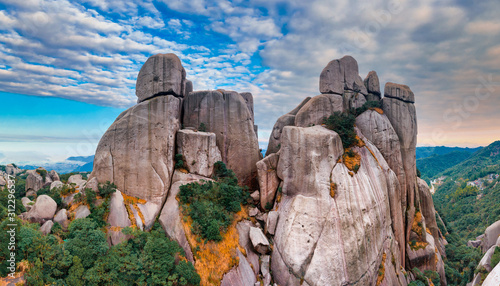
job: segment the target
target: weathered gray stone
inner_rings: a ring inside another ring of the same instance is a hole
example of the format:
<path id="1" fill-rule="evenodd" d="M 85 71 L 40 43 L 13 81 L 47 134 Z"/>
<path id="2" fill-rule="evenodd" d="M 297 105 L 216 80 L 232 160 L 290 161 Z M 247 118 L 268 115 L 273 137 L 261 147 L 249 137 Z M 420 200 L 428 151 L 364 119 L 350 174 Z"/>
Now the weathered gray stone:
<path id="1" fill-rule="evenodd" d="M 60 224 L 63 228 L 67 228 L 69 225 L 69 220 L 67 214 L 67 210 L 65 209 L 60 209 L 56 214 L 53 219 L 53 221 Z"/>
<path id="2" fill-rule="evenodd" d="M 243 286 L 254 285 L 257 280 L 255 275 L 249 263 L 239 249 L 236 249 L 239 258 L 239 262 L 238 266 L 234 268 L 224 275 L 220 285 L 223 286 Z"/>
<path id="3" fill-rule="evenodd" d="M 279 156 L 274 153 L 257 162 L 258 179 L 260 190 L 260 203 L 262 208 L 266 209 L 268 204 L 273 205 L 275 196 L 279 185 L 280 181 L 277 175 L 277 167 Z"/>
<path id="4" fill-rule="evenodd" d="M 48 220 L 39 228 L 40 232 L 44 235 L 48 235 L 51 231 L 53 224 L 54 224 L 52 220 Z"/>
<path id="5" fill-rule="evenodd" d="M 417 120 L 415 107 L 413 103 L 403 101 L 398 96 L 394 97 L 384 97 L 382 100 L 383 111 L 389 120 L 399 138 L 404 171 L 406 178 L 406 184 L 403 188 L 406 194 L 406 211 L 407 215 L 406 234 L 407 242 L 409 237 L 411 227 L 415 213 L 415 209 L 418 193 L 416 190 L 417 181 L 416 180 L 416 157 L 415 157 L 417 138 Z M 392 86 L 395 84 L 388 83 L 386 89 L 392 90 Z M 403 202 L 405 196 L 403 194 L 402 200 Z"/>
<path id="6" fill-rule="evenodd" d="M 81 174 L 77 174 L 70 176 L 68 179 L 68 184 L 73 185 L 74 185 L 76 190 L 81 191 L 85 190 L 84 189 L 84 187 L 87 182 L 87 181 L 83 179 Z"/>
<path id="7" fill-rule="evenodd" d="M 343 99 L 341 95 L 333 94 L 322 94 L 312 98 L 299 110 L 295 117 L 295 121 L 294 125 L 300 127 L 307 127 L 315 125 L 320 125 L 323 123 L 324 119 L 331 115 L 335 112 L 341 112 L 344 110 L 343 105 Z"/>
<path id="8" fill-rule="evenodd" d="M 40 223 L 53 218 L 57 208 L 57 203 L 50 197 L 46 195 L 41 195 L 37 197 L 37 198 L 35 203 L 32 208 L 27 214 L 26 218 L 31 221 Z"/>
<path id="9" fill-rule="evenodd" d="M 221 154 L 216 144 L 216 137 L 214 133 L 206 132 L 197 132 L 190 130 L 185 129 L 177 131 L 177 153 L 182 154 L 188 171 L 191 173 L 207 177 L 212 176 L 214 165 L 217 161 L 222 161 Z"/>
<path id="10" fill-rule="evenodd" d="M 157 54 L 149 58 L 142 67 L 138 75 L 136 85 L 136 94 L 138 98 L 138 103 L 142 102 L 155 96 L 162 95 L 172 95 L 183 98 L 186 87 L 186 73 L 179 58 L 175 54 L 169 53 L 167 54 Z"/>
<path id="11" fill-rule="evenodd" d="M 50 186 L 50 190 L 54 189 L 55 188 L 62 188 L 64 184 L 60 181 L 55 181 L 53 182 L 52 182 Z"/>
<path id="12" fill-rule="evenodd" d="M 364 80 L 365 88 L 366 86 L 367 91 L 369 94 L 378 95 L 378 99 L 380 99 L 381 92 L 380 89 L 380 84 L 378 76 L 376 72 L 374 71 L 370 71 Z"/>
<path id="13" fill-rule="evenodd" d="M 249 234 L 251 227 L 255 227 L 258 226 L 252 223 L 252 222 L 247 220 L 239 221 L 236 227 L 238 232 L 239 238 L 239 245 L 245 249 L 246 254 L 246 258 L 249 264 L 251 265 L 255 275 L 258 276 L 260 269 L 259 258 L 259 254 L 254 250 Z"/>
<path id="14" fill-rule="evenodd" d="M 184 126 L 198 128 L 202 122 L 207 127 L 207 131 L 215 133 L 217 145 L 221 153 L 223 162 L 227 164 L 229 168 L 233 170 L 238 178 L 239 183 L 253 188 L 257 186 L 257 173 L 256 162 L 260 160 L 260 156 L 259 147 L 253 124 L 252 117 L 245 101 L 241 95 L 236 92 L 226 91 L 198 91 L 190 93 L 185 99 L 183 107 L 184 111 L 183 122 Z"/>
<path id="15" fill-rule="evenodd" d="M 384 97 L 388 97 L 397 99 L 401 100 L 405 102 L 414 103 L 415 99 L 414 94 L 409 87 L 405 85 L 388 82 L 385 86 L 384 91 Z"/>
<path id="16" fill-rule="evenodd" d="M 252 121 L 254 121 L 254 104 L 253 95 L 249 92 L 243 92 L 239 94 L 242 96 L 246 103 L 248 110 L 249 110 L 252 117 Z M 256 134 L 258 133 L 256 132 L 255 132 Z"/>
<path id="17" fill-rule="evenodd" d="M 265 276 L 270 273 L 270 256 L 268 255 L 262 255 L 261 260 L 261 272 L 262 276 L 266 277 Z"/>
<path id="18" fill-rule="evenodd" d="M 74 215 L 74 219 L 86 218 L 89 214 L 90 216 L 90 211 L 87 205 L 82 205 L 78 207 L 77 208 L 74 212 L 75 216 Z"/>
<path id="19" fill-rule="evenodd" d="M 273 235 L 275 234 L 276 227 L 278 222 L 279 214 L 279 212 L 277 211 L 270 211 L 267 215 L 267 217 L 265 227 L 265 232 L 270 234 Z"/>
<path id="20" fill-rule="evenodd" d="M 484 281 L 482 285 L 483 286 L 496 286 L 500 285 L 500 263 L 495 266 L 495 267 L 488 275 Z"/>
<path id="21" fill-rule="evenodd" d="M 343 58 L 330 61 L 320 74 L 320 93 L 333 93 L 341 95 L 343 94 L 344 90 L 350 90 L 362 93 L 367 95 L 367 91 L 362 79 L 359 75 L 358 65 L 356 60 L 350 56 L 344 56 Z"/>
<path id="22" fill-rule="evenodd" d="M 48 174 L 54 183 L 56 181 L 60 181 L 59 175 L 58 174 L 55 170 L 51 170 Z"/>
<path id="23" fill-rule="evenodd" d="M 259 213 L 259 212 L 258 208 L 252 207 L 254 208 L 250 208 L 249 211 L 249 216 L 254 217 Z"/>
<path id="24" fill-rule="evenodd" d="M 32 207 L 33 206 L 29 204 L 33 202 L 29 199 L 30 198 L 24 197 L 21 200 L 21 202 L 28 212 Z"/>
<path id="25" fill-rule="evenodd" d="M 180 125 L 180 99 L 170 95 L 152 98 L 146 102 L 142 102 L 125 111 L 119 116 L 102 137 L 98 145 L 95 156 L 93 173 L 99 183 L 114 182 L 119 190 L 125 194 L 145 200 L 149 203 L 157 205 L 153 214 L 153 221 L 160 211 L 170 186 L 170 179 L 174 169 L 175 141 L 175 135 Z"/>
<path id="26" fill-rule="evenodd" d="M 482 245 L 481 245 L 483 253 L 484 253 L 488 250 L 494 245 L 496 244 L 497 240 L 500 235 L 500 220 L 499 220 L 487 227 L 485 231 L 484 236 L 482 239 Z"/>
<path id="27" fill-rule="evenodd" d="M 186 80 L 185 83 L 185 89 L 184 96 L 186 96 L 191 92 L 193 91 L 193 85 L 192 81 L 188 80 Z"/>
<path id="28" fill-rule="evenodd" d="M 5 170 L 7 174 L 7 175 L 11 175 L 14 176 L 21 172 L 22 172 L 22 170 L 16 166 L 15 168 L 14 165 L 10 164 L 7 164 L 6 166 L 6 170 Z"/>
<path id="29" fill-rule="evenodd" d="M 343 95 L 342 97 L 343 101 L 343 109 L 345 110 L 349 110 L 359 108 L 363 106 L 366 102 L 366 99 L 364 95 L 360 93 L 347 90 L 346 90 Z"/>
<path id="30" fill-rule="evenodd" d="M 107 221 L 111 227 L 108 231 L 108 238 L 111 245 L 116 245 L 127 239 L 127 236 L 121 232 L 122 229 L 132 225 L 130 220 L 128 214 L 124 201 L 122 193 L 117 189 L 111 196 L 109 209 L 109 213 Z"/>
<path id="31" fill-rule="evenodd" d="M 200 182 L 203 180 L 210 180 L 199 176 L 191 174 L 185 174 L 176 170 L 174 173 L 172 180 L 172 185 L 166 201 L 158 219 L 167 236 L 178 242 L 180 246 L 184 249 L 186 256 L 189 261 L 194 262 L 193 254 L 185 234 L 181 219 L 181 215 L 179 209 L 179 205 L 176 197 L 180 190 L 180 186 L 183 185 L 194 182 Z"/>
<path id="32" fill-rule="evenodd" d="M 271 250 L 269 242 L 260 228 L 255 227 L 251 227 L 249 231 L 249 236 L 253 246 L 256 251 L 262 254 L 266 254 L 267 253 Z"/>
<path id="33" fill-rule="evenodd" d="M 260 192 L 257 190 L 255 191 L 250 195 L 253 200 L 255 201 L 259 201 L 260 199 Z"/>
<path id="34" fill-rule="evenodd" d="M 92 190 L 97 193 L 99 192 L 98 186 L 98 183 L 97 178 L 94 177 L 92 178 L 87 182 L 86 181 L 85 188 L 93 189 Z"/>
<path id="35" fill-rule="evenodd" d="M 25 185 L 25 190 L 28 191 L 32 190 L 32 191 L 36 192 L 42 188 L 44 183 L 44 181 L 41 175 L 39 174 L 34 170 L 28 170 L 27 172 L 28 174 Z"/>
<path id="36" fill-rule="evenodd" d="M 0 172 L 0 186 L 2 186 L 2 187 L 6 185 L 7 183 L 5 179 L 4 178 Z"/>
<path id="37" fill-rule="evenodd" d="M 273 130 L 270 136 L 268 146 L 266 152 L 266 156 L 267 156 L 273 153 L 277 153 L 280 148 L 281 137 L 282 131 L 285 126 L 295 126 L 295 116 L 299 111 L 312 97 L 307 97 L 294 109 L 286 114 L 278 118 L 273 128 Z"/>

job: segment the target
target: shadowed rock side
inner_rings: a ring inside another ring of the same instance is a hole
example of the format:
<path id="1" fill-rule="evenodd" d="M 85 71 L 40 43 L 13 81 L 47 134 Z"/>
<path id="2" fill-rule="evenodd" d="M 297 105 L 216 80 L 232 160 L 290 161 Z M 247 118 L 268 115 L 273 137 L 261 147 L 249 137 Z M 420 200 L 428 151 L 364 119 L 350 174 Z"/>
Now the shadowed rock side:
<path id="1" fill-rule="evenodd" d="M 388 182 L 398 184 L 395 174 L 390 180 L 377 161 L 384 159 L 380 154 L 377 160 L 366 146 L 355 150 L 361 154 L 361 167 L 357 174 L 352 175 L 345 165 L 336 161 L 343 153 L 340 137 L 333 131 L 318 126 L 309 128 L 285 127 L 282 136 L 282 145 L 278 165 L 278 175 L 283 181 L 283 196 L 278 206 L 279 218 L 275 238 L 275 246 L 272 257 L 272 269 L 275 281 L 280 285 L 330 285 L 333 280 L 336 286 L 347 282 L 351 285 L 374 285 L 377 279 L 379 267 L 385 252 L 387 257 L 395 256 L 400 261 L 399 248 L 390 246 L 397 244 L 392 233 L 390 214 Z M 386 276 L 389 281 L 399 281 L 395 285 L 407 285 L 399 266 L 386 263 L 386 268 L 393 268 L 394 277 Z"/>
<path id="2" fill-rule="evenodd" d="M 130 196 L 136 197 L 147 201 L 155 206 L 150 205 L 149 212 L 153 219 L 157 216 L 170 188 L 171 178 L 173 171 L 175 148 L 175 135 L 180 126 L 180 108 L 181 100 L 171 95 L 158 97 L 142 102 L 123 112 L 115 121 L 101 139 L 96 150 L 93 174 L 101 184 L 107 181 L 114 182 L 120 191 Z"/>
<path id="3" fill-rule="evenodd" d="M 223 162 L 227 164 L 229 168 L 233 170 L 237 176 L 240 184 L 255 187 L 257 186 L 257 171 L 256 162 L 260 160 L 259 149 L 257 137 L 254 131 L 252 116 L 243 97 L 236 92 L 226 91 L 197 91 L 189 94 L 184 100 L 183 111 L 184 109 L 183 123 L 185 127 L 197 128 L 203 123 L 206 127 L 207 131 L 215 133 L 216 137 L 216 141 L 221 153 Z"/>

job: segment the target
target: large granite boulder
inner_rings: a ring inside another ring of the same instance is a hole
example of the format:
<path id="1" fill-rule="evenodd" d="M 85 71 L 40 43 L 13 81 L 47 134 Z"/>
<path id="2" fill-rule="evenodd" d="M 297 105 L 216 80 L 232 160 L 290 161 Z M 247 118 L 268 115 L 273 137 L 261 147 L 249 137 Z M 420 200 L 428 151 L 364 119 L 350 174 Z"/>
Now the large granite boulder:
<path id="1" fill-rule="evenodd" d="M 48 235 L 51 231 L 52 227 L 54 224 L 52 220 L 48 220 L 39 228 L 40 232 L 44 235 Z"/>
<path id="2" fill-rule="evenodd" d="M 57 208 L 57 203 L 50 197 L 46 195 L 41 195 L 37 197 L 37 198 L 35 203 L 32 208 L 27 214 L 25 218 L 33 222 L 42 223 L 53 218 Z"/>
<path id="3" fill-rule="evenodd" d="M 12 164 L 7 164 L 5 167 L 5 172 L 8 174 L 6 175 L 10 175 L 14 176 L 21 172 L 22 172 L 22 170 L 16 166 L 15 166 Z"/>
<path id="4" fill-rule="evenodd" d="M 253 95 L 249 92 L 243 92 L 239 94 L 242 96 L 246 103 L 247 107 L 250 112 L 252 119 L 253 123 L 254 121 L 254 104 Z"/>
<path id="5" fill-rule="evenodd" d="M 233 170 L 238 178 L 240 184 L 252 187 L 256 187 L 257 183 L 257 173 L 256 162 L 260 160 L 260 156 L 259 147 L 253 124 L 252 116 L 243 97 L 236 92 L 230 91 L 197 91 L 191 93 L 184 99 L 183 112 L 183 123 L 185 127 L 197 128 L 203 123 L 206 127 L 207 131 L 215 133 L 217 145 L 221 153 L 223 162 L 227 164 L 229 168 Z"/>
<path id="6" fill-rule="evenodd" d="M 342 96 L 335 94 L 321 94 L 310 99 L 297 113 L 295 117 L 295 121 L 294 125 L 300 127 L 307 127 L 315 125 L 321 125 L 325 119 L 331 115 L 335 112 L 342 112 L 344 109 L 343 99 Z"/>
<path id="7" fill-rule="evenodd" d="M 76 190 L 83 191 L 85 186 L 87 182 L 87 180 L 84 180 L 81 174 L 76 174 L 69 177 L 67 183 L 74 186 Z"/>
<path id="8" fill-rule="evenodd" d="M 270 136 L 268 146 L 266 152 L 266 156 L 279 151 L 281 145 L 280 144 L 281 140 L 280 140 L 283 128 L 286 126 L 295 126 L 295 119 L 296 115 L 299 111 L 307 102 L 311 100 L 311 97 L 307 97 L 294 109 L 286 114 L 279 117 L 274 126 Z"/>
<path id="9" fill-rule="evenodd" d="M 482 285 L 483 286 L 495 286 L 500 285 L 500 263 L 498 263 L 495 267 L 488 275 L 484 281 Z"/>
<path id="10" fill-rule="evenodd" d="M 400 255 L 391 227 L 391 215 L 389 197 L 393 191 L 387 184 L 398 185 L 397 177 L 388 178 L 387 174 L 392 172 L 385 162 L 387 173 L 378 162 L 385 160 L 376 148 L 367 141 L 367 146 L 353 148 L 360 156 L 361 165 L 357 173 L 353 173 L 342 163 L 336 163 L 343 152 L 340 137 L 334 132 L 317 126 L 312 128 L 284 127 L 281 140 L 282 144 L 278 166 L 278 175 L 284 182 L 282 199 L 278 206 L 279 218 L 274 239 L 275 243 L 271 261 L 271 266 L 275 282 L 282 285 L 374 285 L 377 279 L 379 266 L 384 263 L 388 272 L 393 274 L 383 285 L 406 285 L 406 281 L 400 269 Z M 384 256 L 390 257 L 394 254 L 396 266 L 384 260 Z"/>
<path id="11" fill-rule="evenodd" d="M 321 93 L 333 93 L 341 95 L 344 93 L 344 90 L 349 90 L 366 95 L 367 91 L 363 81 L 359 75 L 359 70 L 357 62 L 352 56 L 344 56 L 343 58 L 330 61 L 320 74 L 320 79 L 319 84 Z"/>
<path id="12" fill-rule="evenodd" d="M 149 57 L 148 59 L 142 67 L 138 75 L 136 85 L 136 94 L 138 98 L 138 103 L 142 102 L 153 97 L 161 95 L 172 95 L 178 97 L 182 97 L 185 95 L 186 83 L 186 73 L 179 58 L 175 54 L 169 53 L 167 54 L 159 54 Z"/>
<path id="13" fill-rule="evenodd" d="M 49 175 L 49 176 L 53 182 L 58 181 L 60 181 L 60 178 L 58 174 L 55 170 L 51 170 L 48 175 Z"/>
<path id="14" fill-rule="evenodd" d="M 407 224 L 406 237 L 408 242 L 411 227 L 415 213 L 415 207 L 417 200 L 418 192 L 416 192 L 417 179 L 416 172 L 416 160 L 417 126 L 416 110 L 414 104 L 410 99 L 414 100 L 413 94 L 407 86 L 390 83 L 387 83 L 382 101 L 383 110 L 390 122 L 399 138 L 404 171 L 406 178 L 406 184 L 404 187 L 406 195 L 406 202 Z"/>
<path id="15" fill-rule="evenodd" d="M 280 181 L 277 175 L 277 166 L 279 155 L 274 153 L 257 162 L 258 178 L 260 190 L 260 203 L 262 208 L 265 209 L 268 204 L 273 204 L 276 193 L 280 183 Z"/>
<path id="16" fill-rule="evenodd" d="M 60 209 L 55 215 L 53 219 L 54 222 L 59 223 L 65 230 L 69 225 L 68 213 L 66 209 Z"/>
<path id="17" fill-rule="evenodd" d="M 214 164 L 218 161 L 222 160 L 221 154 L 216 144 L 216 137 L 214 133 L 189 130 L 187 129 L 177 131 L 177 153 L 182 154 L 184 159 L 187 170 L 191 173 L 207 177 L 211 176 L 213 172 Z"/>
<path id="18" fill-rule="evenodd" d="M 34 170 L 29 170 L 27 171 L 28 175 L 26 178 L 25 188 L 26 192 L 31 191 L 29 190 L 36 192 L 42 188 L 44 184 L 44 180 L 42 176 L 37 172 Z"/>
<path id="19" fill-rule="evenodd" d="M 181 100 L 171 95 L 154 98 L 138 104 L 122 113 L 110 127 L 100 140 L 95 155 L 93 176 L 97 178 L 99 183 L 114 182 L 119 190 L 125 194 L 145 200 L 154 206 L 150 208 L 153 222 L 157 216 L 166 197 L 170 186 L 174 167 L 175 141 L 175 135 L 180 126 L 180 110 Z"/>

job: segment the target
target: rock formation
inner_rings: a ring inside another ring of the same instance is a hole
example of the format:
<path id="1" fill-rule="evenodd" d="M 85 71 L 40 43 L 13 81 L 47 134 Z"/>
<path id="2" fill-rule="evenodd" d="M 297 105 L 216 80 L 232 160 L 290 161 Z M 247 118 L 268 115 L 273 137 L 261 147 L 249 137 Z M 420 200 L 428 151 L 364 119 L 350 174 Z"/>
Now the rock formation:
<path id="1" fill-rule="evenodd" d="M 393 285 L 406 286 L 414 277 L 406 272 L 414 268 L 437 271 L 440 275 L 442 285 L 446 285 L 443 260 L 445 240 L 437 227 L 435 209 L 427 185 L 416 177 L 415 153 L 417 129 L 414 95 L 407 86 L 387 82 L 382 99 L 378 75 L 372 70 L 363 81 L 359 74 L 357 61 L 349 56 L 329 62 L 320 75 L 320 95 L 305 98 L 296 108 L 278 119 L 272 130 L 265 158 L 261 159 L 258 145 L 252 94 L 225 90 L 193 91 L 192 82 L 188 81 L 180 60 L 173 53 L 150 57 L 139 72 L 136 88 L 139 103 L 122 113 L 103 136 L 96 150 L 94 170 L 85 186 L 97 188 L 97 183 L 114 182 L 119 190 L 111 198 L 108 235 L 111 245 L 127 239 L 120 229 L 133 225 L 148 231 L 157 217 L 167 236 L 177 241 L 184 251 L 188 260 L 198 266 L 199 250 L 194 249 L 192 231 L 185 225 L 177 198 L 181 185 L 211 180 L 215 163 L 220 160 L 235 172 L 240 184 L 249 187 L 256 205 L 243 211 L 239 221 L 234 222 L 231 235 L 239 245 L 230 250 L 236 260 L 230 269 L 221 276 L 220 285 L 254 285 L 262 281 L 266 285 Z M 340 134 L 323 126 L 324 119 L 336 112 L 356 113 L 356 143 L 345 149 Z M 380 102 L 381 108 L 368 107 L 366 100 Z M 361 114 L 352 110 L 361 107 L 366 111 Z M 63 214 L 57 214 L 57 221 L 64 221 Z"/>

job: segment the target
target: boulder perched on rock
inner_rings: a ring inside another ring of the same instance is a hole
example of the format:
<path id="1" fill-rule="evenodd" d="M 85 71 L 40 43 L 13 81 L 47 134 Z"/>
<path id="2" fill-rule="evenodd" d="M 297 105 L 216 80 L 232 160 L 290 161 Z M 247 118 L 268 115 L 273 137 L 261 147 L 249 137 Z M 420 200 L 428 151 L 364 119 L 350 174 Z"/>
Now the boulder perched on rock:
<path id="1" fill-rule="evenodd" d="M 54 182 L 56 181 L 60 181 L 59 175 L 58 174 L 55 170 L 51 170 L 48 175 L 49 175 L 52 181 Z"/>
<path id="2" fill-rule="evenodd" d="M 379 80 L 377 73 L 374 71 L 370 71 L 364 81 L 364 83 L 368 93 L 365 98 L 369 101 L 377 101 L 381 99 L 380 83 Z"/>
<path id="3" fill-rule="evenodd" d="M 269 203 L 272 206 L 280 181 L 277 175 L 277 165 L 279 156 L 276 154 L 272 154 L 257 162 L 258 178 L 260 189 L 260 203 L 262 208 L 266 209 Z"/>
<path id="4" fill-rule="evenodd" d="M 74 185 L 77 190 L 82 191 L 84 190 L 84 187 L 87 182 L 88 181 L 84 180 L 81 174 L 76 174 L 69 177 L 67 183 L 71 185 Z"/>
<path id="5" fill-rule="evenodd" d="M 150 57 L 142 67 L 138 75 L 136 85 L 136 94 L 138 98 L 138 103 L 142 102 L 155 96 L 162 95 L 172 95 L 177 97 L 181 97 L 185 96 L 186 82 L 186 73 L 179 58 L 175 54 L 170 53 L 166 54 L 158 54 Z"/>
<path id="6" fill-rule="evenodd" d="M 320 93 L 333 93 L 341 95 L 344 93 L 344 90 L 349 90 L 362 93 L 363 95 L 367 94 L 367 91 L 363 81 L 359 75 L 359 71 L 357 62 L 352 56 L 344 56 L 343 58 L 330 61 L 320 74 Z"/>
<path id="7" fill-rule="evenodd" d="M 414 103 L 415 99 L 414 94 L 409 87 L 405 85 L 388 82 L 385 86 L 384 91 L 384 97 L 386 97 L 398 99 L 402 101 L 410 103 Z"/>
<path id="8" fill-rule="evenodd" d="M 44 222 L 53 218 L 57 208 L 57 203 L 50 197 L 46 195 L 41 195 L 37 197 L 37 198 L 35 203 L 32 208 L 27 214 L 26 218 L 31 221 L 40 223 Z"/>
<path id="9" fill-rule="evenodd" d="M 218 161 L 222 160 L 221 154 L 216 144 L 216 137 L 214 133 L 189 130 L 187 129 L 177 131 L 177 153 L 182 154 L 187 170 L 191 173 L 207 177 L 211 176 L 213 172 L 214 164 Z"/>
<path id="10" fill-rule="evenodd" d="M 243 97 L 235 91 L 197 91 L 191 93 L 184 99 L 183 112 L 184 112 L 183 121 L 184 126 L 198 129 L 203 124 L 208 132 L 215 132 L 217 145 L 221 153 L 223 162 L 227 164 L 229 168 L 233 170 L 238 178 L 240 184 L 252 187 L 257 186 L 257 173 L 256 162 L 260 160 L 259 146 L 255 132 L 251 114 Z"/>
<path id="11" fill-rule="evenodd" d="M 153 98 L 145 102 L 140 103 L 122 113 L 110 127 L 100 140 L 96 152 L 93 173 L 99 183 L 114 182 L 119 190 L 128 195 L 142 199 L 158 206 L 152 215 L 156 217 L 160 210 L 160 206 L 165 200 L 170 184 L 170 179 L 174 169 L 175 135 L 180 126 L 180 99 L 170 95 Z"/>
<path id="12" fill-rule="evenodd" d="M 59 188 L 63 187 L 64 184 L 60 181 L 56 181 L 52 182 L 50 186 L 50 190 L 54 189 L 55 188 Z"/>
<path id="13" fill-rule="evenodd" d="M 273 128 L 272 132 L 270 136 L 268 146 L 266 152 L 266 157 L 270 154 L 278 152 L 280 148 L 281 137 L 282 131 L 285 126 L 295 126 L 295 119 L 296 115 L 299 111 L 312 97 L 307 97 L 294 109 L 286 114 L 279 117 Z"/>

